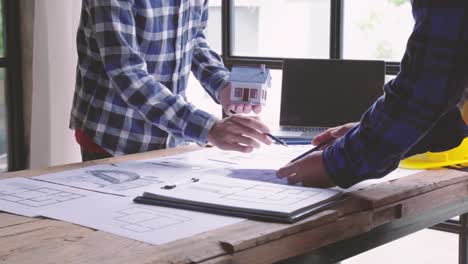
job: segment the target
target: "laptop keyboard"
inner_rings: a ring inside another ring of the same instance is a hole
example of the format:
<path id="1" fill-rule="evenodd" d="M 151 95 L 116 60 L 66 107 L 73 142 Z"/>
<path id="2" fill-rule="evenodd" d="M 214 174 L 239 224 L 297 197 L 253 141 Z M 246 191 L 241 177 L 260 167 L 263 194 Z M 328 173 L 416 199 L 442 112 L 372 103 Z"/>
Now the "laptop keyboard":
<path id="1" fill-rule="evenodd" d="M 283 127 L 284 132 L 285 131 L 296 132 L 310 133 L 317 134 L 321 133 L 327 129 L 328 128 L 320 127 Z"/>

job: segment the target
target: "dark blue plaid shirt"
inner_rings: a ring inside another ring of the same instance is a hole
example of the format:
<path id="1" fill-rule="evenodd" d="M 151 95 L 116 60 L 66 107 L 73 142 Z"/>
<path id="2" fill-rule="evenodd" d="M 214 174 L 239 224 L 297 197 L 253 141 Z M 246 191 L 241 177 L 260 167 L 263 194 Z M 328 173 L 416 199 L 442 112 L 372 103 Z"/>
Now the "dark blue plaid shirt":
<path id="1" fill-rule="evenodd" d="M 383 177 L 397 167 L 401 159 L 411 155 L 428 151 L 443 151 L 457 146 L 468 135 L 467 128 L 456 106 L 462 96 L 468 80 L 468 0 L 414 0 L 413 5 L 413 15 L 415 19 L 414 29 L 409 39 L 401 65 L 401 70 L 395 79 L 385 85 L 385 94 L 363 115 L 359 125 L 355 127 L 323 153 L 325 166 L 332 179 L 338 186 L 346 188 L 366 179 Z"/>
<path id="2" fill-rule="evenodd" d="M 196 108 L 187 102 L 185 92 L 189 75 L 191 71 L 211 96 L 217 101 L 219 90 L 226 86 L 229 73 L 223 65 L 219 56 L 211 50 L 206 41 L 204 33 L 208 17 L 208 0 L 83 0 L 81 18 L 77 36 L 78 62 L 76 84 L 70 127 L 74 129 L 80 129 L 100 146 L 113 155 L 120 155 L 147 151 L 166 147 L 169 135 L 172 140 L 170 145 L 176 145 L 182 141 L 187 140 L 202 144 L 206 143 L 208 132 L 216 120 L 214 116 Z"/>

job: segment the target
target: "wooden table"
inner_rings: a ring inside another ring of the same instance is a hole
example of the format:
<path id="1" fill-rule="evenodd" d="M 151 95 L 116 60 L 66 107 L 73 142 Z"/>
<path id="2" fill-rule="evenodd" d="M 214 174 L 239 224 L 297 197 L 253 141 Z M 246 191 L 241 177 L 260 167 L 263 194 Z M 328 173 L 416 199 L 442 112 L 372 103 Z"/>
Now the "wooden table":
<path id="1" fill-rule="evenodd" d="M 0 263 L 6 263 L 160 263 L 201 263 L 205 264 L 222 263 L 270 263 L 305 254 L 309 257 L 320 257 L 321 263 L 332 263 L 355 255 L 390 241 L 464 213 L 468 212 L 468 173 L 454 170 L 436 170 L 420 173 L 389 182 L 383 183 L 350 193 L 345 201 L 331 208 L 292 225 L 259 222 L 247 220 L 236 224 L 159 246 L 152 245 L 60 221 L 22 217 L 0 212 Z M 161 157 L 196 150 L 195 146 L 176 149 L 152 152 L 91 162 L 74 164 L 31 171 L 23 171 L 5 174 L 1 178 L 16 177 L 25 177 L 93 165 L 155 157 Z"/>

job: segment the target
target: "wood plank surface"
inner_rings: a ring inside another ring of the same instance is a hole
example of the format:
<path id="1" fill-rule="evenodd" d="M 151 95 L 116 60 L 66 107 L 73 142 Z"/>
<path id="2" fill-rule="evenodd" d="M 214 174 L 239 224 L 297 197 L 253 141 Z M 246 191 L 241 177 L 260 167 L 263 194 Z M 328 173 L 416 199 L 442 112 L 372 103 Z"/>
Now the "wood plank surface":
<path id="1" fill-rule="evenodd" d="M 25 223 L 37 221 L 40 221 L 40 219 L 26 217 L 12 214 L 6 213 L 0 213 L 0 229 L 2 228 L 6 228 L 11 226 L 18 225 Z"/>
<path id="2" fill-rule="evenodd" d="M 314 249 L 363 233 L 370 230 L 372 226 L 372 215 L 368 212 L 363 212 L 344 217 L 332 223 L 316 228 L 279 239 L 251 248 L 233 254 L 233 263 L 255 263 L 262 264 L 271 263 L 309 252 Z"/>
<path id="3" fill-rule="evenodd" d="M 467 180 L 467 173 L 462 171 L 443 169 L 438 170 L 430 170 L 417 173 L 417 174 L 382 183 L 375 185 L 370 188 L 350 193 L 352 196 L 364 201 L 368 201 L 370 208 L 377 208 L 411 197 L 456 183 Z"/>
<path id="4" fill-rule="evenodd" d="M 221 241 L 220 241 L 227 251 L 229 253 L 233 253 L 267 243 L 270 241 L 275 240 L 301 232 L 322 226 L 328 223 L 337 221 L 339 214 L 333 210 L 326 210 L 296 223 L 294 224 L 283 224 L 248 221 L 233 226 L 231 234 Z"/>

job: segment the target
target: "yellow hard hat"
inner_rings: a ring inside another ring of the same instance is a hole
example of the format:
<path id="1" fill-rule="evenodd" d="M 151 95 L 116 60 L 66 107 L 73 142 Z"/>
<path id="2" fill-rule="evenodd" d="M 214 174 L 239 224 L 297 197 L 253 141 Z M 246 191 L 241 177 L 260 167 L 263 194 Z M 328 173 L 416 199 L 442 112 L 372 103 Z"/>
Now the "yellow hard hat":
<path id="1" fill-rule="evenodd" d="M 466 137 L 459 146 L 450 150 L 441 152 L 429 152 L 412 156 L 401 161 L 400 166 L 401 168 L 414 169 L 429 169 L 443 167 L 447 166 L 468 167 L 468 137 Z"/>

